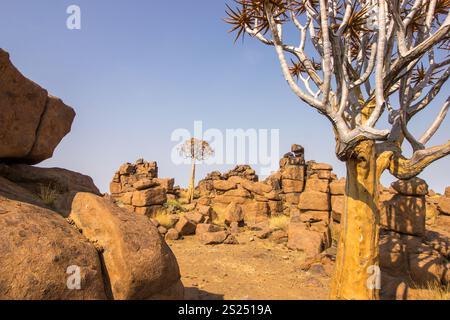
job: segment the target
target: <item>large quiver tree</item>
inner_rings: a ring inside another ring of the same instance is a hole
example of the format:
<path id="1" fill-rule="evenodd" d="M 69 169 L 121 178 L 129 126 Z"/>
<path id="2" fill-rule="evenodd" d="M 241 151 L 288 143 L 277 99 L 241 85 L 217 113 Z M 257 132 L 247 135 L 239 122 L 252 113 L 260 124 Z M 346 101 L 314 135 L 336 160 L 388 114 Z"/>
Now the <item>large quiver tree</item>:
<path id="1" fill-rule="evenodd" d="M 428 165 L 450 153 L 450 142 L 429 148 L 427 144 L 442 124 L 450 104 L 448 90 L 442 100 L 439 96 L 450 74 L 450 31 L 449 0 L 370 0 L 364 1 L 342 0 L 235 0 L 227 6 L 227 22 L 233 25 L 232 31 L 237 31 L 237 39 L 246 34 L 275 49 L 285 79 L 292 90 L 300 99 L 326 117 L 332 125 L 335 135 L 337 157 L 346 163 L 347 177 L 345 212 L 342 221 L 342 231 L 338 247 L 336 271 L 333 281 L 331 297 L 342 299 L 379 299 L 378 254 L 379 226 L 378 193 L 380 177 L 387 170 L 398 179 L 409 179 L 421 173 Z M 440 108 L 435 119 L 421 136 L 415 137 L 408 127 L 411 120 L 426 110 Z M 406 157 L 403 150 L 406 141 L 413 149 L 412 156 Z M 287 39 L 295 39 L 296 44 L 291 44 Z"/>

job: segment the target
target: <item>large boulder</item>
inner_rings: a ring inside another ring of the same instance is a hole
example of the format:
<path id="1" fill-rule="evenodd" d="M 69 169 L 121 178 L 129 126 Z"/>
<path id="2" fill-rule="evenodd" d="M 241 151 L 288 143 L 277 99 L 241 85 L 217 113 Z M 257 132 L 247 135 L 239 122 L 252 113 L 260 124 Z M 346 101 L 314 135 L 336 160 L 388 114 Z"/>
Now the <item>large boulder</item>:
<path id="1" fill-rule="evenodd" d="M 0 299 L 53 300 L 106 299 L 104 284 L 100 259 L 95 247 L 63 218 L 55 212 L 33 205 L 0 197 Z M 79 270 L 80 284 L 78 291 L 76 277 Z"/>
<path id="2" fill-rule="evenodd" d="M 158 231 L 148 218 L 130 213 L 121 209 L 111 202 L 103 198 L 87 193 L 78 193 L 73 200 L 71 212 L 69 218 L 91 242 L 96 243 L 102 250 L 101 256 L 104 263 L 105 272 L 108 277 L 112 297 L 119 300 L 132 299 L 183 299 L 183 287 L 181 283 L 178 264 L 171 250 L 160 236 Z"/>
<path id="3" fill-rule="evenodd" d="M 417 236 L 423 236 L 425 232 L 426 202 L 424 197 L 416 197 L 397 194 L 393 196 L 391 200 L 382 202 L 384 203 L 380 211 L 380 224 L 387 229 L 406 234 Z"/>
<path id="4" fill-rule="evenodd" d="M 66 134 L 70 132 L 75 113 L 73 109 L 63 103 L 60 99 L 50 96 L 47 91 L 21 74 L 10 61 L 8 53 L 0 48 L 0 136 L 2 137 L 0 145 L 0 159 L 17 163 L 36 164 L 52 157 L 54 150 Z"/>
<path id="5" fill-rule="evenodd" d="M 328 211 L 330 210 L 330 203 L 329 194 L 315 191 L 304 191 L 300 196 L 299 204 L 299 208 L 302 210 Z"/>

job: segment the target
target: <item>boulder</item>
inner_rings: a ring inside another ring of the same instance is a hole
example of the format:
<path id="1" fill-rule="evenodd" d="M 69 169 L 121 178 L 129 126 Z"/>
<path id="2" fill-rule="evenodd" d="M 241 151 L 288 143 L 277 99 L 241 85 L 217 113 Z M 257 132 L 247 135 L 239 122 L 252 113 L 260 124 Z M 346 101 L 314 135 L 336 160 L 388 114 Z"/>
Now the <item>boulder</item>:
<path id="1" fill-rule="evenodd" d="M 328 193 L 330 190 L 329 180 L 319 179 L 309 179 L 306 181 L 305 190 L 306 191 L 315 191 L 324 193 Z"/>
<path id="2" fill-rule="evenodd" d="M 179 268 L 175 257 L 170 249 L 160 236 L 157 230 L 148 218 L 126 212 L 107 200 L 88 193 L 78 193 L 73 200 L 71 212 L 69 218 L 90 242 L 95 243 L 101 248 L 101 255 L 108 278 L 112 297 L 119 300 L 138 299 L 183 299 L 183 287 L 180 280 Z"/>
<path id="3" fill-rule="evenodd" d="M 173 190 L 174 188 L 175 179 L 173 178 L 164 178 L 166 179 L 160 178 L 154 178 L 153 180 L 162 188 L 169 192 Z"/>
<path id="4" fill-rule="evenodd" d="M 270 216 L 275 216 L 279 215 L 283 213 L 283 205 L 282 201 L 268 201 L 269 211 Z"/>
<path id="5" fill-rule="evenodd" d="M 178 231 L 176 229 L 172 228 L 168 230 L 165 236 L 166 241 L 167 240 L 171 240 L 174 241 L 180 239 L 180 235 Z"/>
<path id="6" fill-rule="evenodd" d="M 213 186 L 215 190 L 222 191 L 229 191 L 237 188 L 236 182 L 235 184 L 234 182 L 227 180 L 213 180 Z"/>
<path id="7" fill-rule="evenodd" d="M 196 228 L 196 224 L 191 221 L 185 217 L 181 217 L 176 224 L 175 229 L 183 236 L 191 235 L 195 234 Z"/>
<path id="8" fill-rule="evenodd" d="M 304 188 L 304 182 L 300 180 L 296 180 L 284 179 L 282 181 L 282 189 L 284 193 L 299 193 L 303 192 Z"/>
<path id="9" fill-rule="evenodd" d="M 70 132 L 75 113 L 73 109 L 63 103 L 60 99 L 50 96 L 45 89 L 23 76 L 11 63 L 8 53 L 0 49 L 0 133 L 2 140 L 0 147 L 0 159 L 11 161 L 17 163 L 36 164 L 52 157 L 54 150 L 66 134 Z"/>
<path id="10" fill-rule="evenodd" d="M 304 181 L 305 177 L 305 167 L 303 166 L 285 166 L 281 172 L 281 175 L 283 179 Z"/>
<path id="11" fill-rule="evenodd" d="M 229 225 L 234 222 L 238 223 L 242 222 L 244 218 L 243 211 L 241 206 L 235 203 L 230 203 L 226 209 L 225 212 L 225 222 L 228 226 Z"/>
<path id="12" fill-rule="evenodd" d="M 314 171 L 332 171 L 333 169 L 334 168 L 330 165 L 325 163 L 316 163 L 311 161 L 308 163 L 309 169 L 309 170 Z"/>
<path id="13" fill-rule="evenodd" d="M 335 221 L 339 222 L 341 221 L 341 217 L 344 213 L 345 205 L 345 196 L 341 195 L 332 195 L 331 198 L 331 202 L 332 216 Z"/>
<path id="14" fill-rule="evenodd" d="M 284 195 L 284 201 L 288 204 L 298 205 L 300 200 L 300 197 L 301 193 L 288 193 Z"/>
<path id="15" fill-rule="evenodd" d="M 149 189 L 159 185 L 154 179 L 150 179 L 146 178 L 138 181 L 133 184 L 133 188 L 139 191 Z M 120 193 L 121 191 L 120 187 L 116 184 L 111 186 L 111 192 L 114 193 Z M 114 191 L 113 189 L 114 187 Z"/>
<path id="16" fill-rule="evenodd" d="M 319 192 L 315 191 L 306 191 L 301 194 L 299 202 L 299 208 L 302 210 L 330 211 L 330 204 L 329 195 L 326 193 Z"/>
<path id="17" fill-rule="evenodd" d="M 154 189 L 150 189 L 139 191 L 135 191 L 133 194 L 133 200 L 132 202 L 133 206 L 140 207 L 150 206 L 155 205 L 161 205 L 165 203 L 167 201 L 166 190 L 162 188 L 152 188 Z"/>
<path id="18" fill-rule="evenodd" d="M 250 192 L 254 194 L 261 195 L 263 195 L 272 191 L 272 186 L 268 184 L 266 184 L 262 182 L 254 182 L 246 180 L 242 180 L 241 186 Z"/>
<path id="19" fill-rule="evenodd" d="M 211 245 L 220 244 L 224 243 L 227 238 L 230 234 L 226 231 L 220 231 L 216 232 L 203 232 L 199 234 L 199 239 L 202 244 L 207 245 Z"/>
<path id="20" fill-rule="evenodd" d="M 391 200 L 384 202 L 380 212 L 380 224 L 387 229 L 406 234 L 417 236 L 423 236 L 425 233 L 425 228 L 426 206 L 425 197 L 420 197 L 404 196 L 399 194 L 393 196 Z"/>
<path id="21" fill-rule="evenodd" d="M 289 249 L 303 251 L 307 258 L 313 258 L 324 250 L 323 241 L 323 237 L 320 233 L 309 230 L 305 224 L 301 222 L 291 222 L 289 226 L 288 233 L 288 243 L 287 245 Z"/>
<path id="22" fill-rule="evenodd" d="M 446 215 L 450 215 L 450 197 L 444 196 L 438 200 L 438 209 L 442 214 Z"/>
<path id="23" fill-rule="evenodd" d="M 201 223 L 203 224 L 198 224 L 196 227 L 196 235 L 198 236 L 203 233 L 208 232 L 216 232 L 223 231 L 223 228 L 220 227 L 216 225 Z"/>
<path id="24" fill-rule="evenodd" d="M 254 201 L 252 202 L 247 204 L 242 207 L 244 216 L 244 220 L 245 224 L 251 226 L 259 223 L 268 221 L 268 217 L 269 211 L 268 204 L 265 202 L 258 202 Z"/>
<path id="25" fill-rule="evenodd" d="M 201 214 L 197 212 L 192 212 L 190 213 L 186 213 L 185 216 L 187 219 L 196 224 L 202 223 L 206 217 Z"/>
<path id="26" fill-rule="evenodd" d="M 446 269 L 445 260 L 440 254 L 433 252 L 424 252 L 422 253 L 414 253 L 409 255 L 410 276 L 414 283 L 419 286 L 426 286 L 435 283 L 440 284 L 443 279 L 445 275 Z"/>
<path id="27" fill-rule="evenodd" d="M 444 193 L 445 197 L 450 198 L 450 186 L 448 187 L 446 187 Z"/>
<path id="28" fill-rule="evenodd" d="M 75 172 L 59 168 L 41 168 L 22 164 L 14 165 L 10 165 L 0 164 L 0 175 L 32 191 L 37 191 L 38 186 L 50 186 L 61 194 L 71 192 L 86 192 L 100 195 L 100 192 L 94 183 L 91 177 Z"/>
<path id="29" fill-rule="evenodd" d="M 335 180 L 330 183 L 330 193 L 333 195 L 345 195 L 346 181 L 346 180 L 347 179 L 343 178 L 339 180 Z"/>
<path id="30" fill-rule="evenodd" d="M 0 300 L 75 300 L 106 299 L 101 263 L 95 247 L 57 213 L 37 206 L 0 197 L 0 265 Z M 71 276 L 80 271 L 80 290 L 73 290 L 77 288 L 68 286 L 67 283 L 76 285 L 76 282 L 71 282 Z"/>
<path id="31" fill-rule="evenodd" d="M 423 180 L 419 178 L 416 178 L 418 177 L 407 180 L 400 180 L 396 181 L 391 184 L 391 187 L 400 194 L 408 196 L 424 196 L 428 194 L 428 187 L 427 183 Z"/>

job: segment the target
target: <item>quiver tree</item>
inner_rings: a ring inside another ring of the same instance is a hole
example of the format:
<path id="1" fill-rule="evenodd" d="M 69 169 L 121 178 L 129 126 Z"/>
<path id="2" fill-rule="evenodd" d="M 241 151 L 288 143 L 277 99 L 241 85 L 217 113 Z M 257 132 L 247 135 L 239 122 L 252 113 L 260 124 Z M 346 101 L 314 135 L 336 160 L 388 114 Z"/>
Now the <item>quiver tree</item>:
<path id="1" fill-rule="evenodd" d="M 183 143 L 179 148 L 179 152 L 181 156 L 186 158 L 191 159 L 191 174 L 189 186 L 188 191 L 188 196 L 189 202 L 192 202 L 194 198 L 195 183 L 196 161 L 202 161 L 213 155 L 214 155 L 214 151 L 211 147 L 208 142 L 199 139 L 191 138 Z"/>
<path id="2" fill-rule="evenodd" d="M 298 98 L 327 118 L 334 130 L 337 157 L 346 163 L 347 175 L 345 211 L 342 221 L 342 231 L 338 246 L 336 269 L 330 297 L 341 299 L 379 299 L 379 288 L 377 278 L 379 226 L 378 190 L 382 173 L 387 170 L 398 179 L 409 179 L 421 173 L 428 165 L 450 153 L 450 142 L 432 147 L 426 145 L 442 124 L 450 104 L 447 90 L 443 105 L 438 105 L 435 98 L 439 95 L 450 74 L 450 35 L 449 0 L 371 0 L 365 1 L 319 0 L 235 0 L 233 4 L 227 5 L 227 22 L 233 25 L 232 31 L 237 31 L 237 39 L 246 34 L 268 46 L 274 48 L 286 81 Z M 408 128 L 410 121 L 425 110 L 440 108 L 436 118 L 425 132 L 417 138 Z M 407 157 L 402 149 L 407 142 L 413 149 L 412 156 Z M 296 39 L 294 44 L 289 43 L 288 39 Z"/>

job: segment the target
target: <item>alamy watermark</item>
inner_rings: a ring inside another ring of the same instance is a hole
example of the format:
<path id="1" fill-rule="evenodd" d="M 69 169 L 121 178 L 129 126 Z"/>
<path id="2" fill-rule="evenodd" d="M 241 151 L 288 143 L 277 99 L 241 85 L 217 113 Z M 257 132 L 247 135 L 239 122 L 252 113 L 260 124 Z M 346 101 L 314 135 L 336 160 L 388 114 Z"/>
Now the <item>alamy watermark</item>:
<path id="1" fill-rule="evenodd" d="M 192 134 L 188 129 L 182 128 L 175 129 L 171 136 L 171 141 L 178 143 L 173 147 L 171 154 L 171 160 L 175 165 L 190 164 L 190 160 L 180 156 L 179 151 L 180 146 L 186 141 L 192 138 L 207 141 L 214 151 L 214 155 L 204 161 L 205 164 L 212 165 L 239 165 L 244 164 L 260 166 L 260 174 L 266 176 L 278 170 L 279 160 L 279 155 L 280 129 L 257 129 L 253 128 L 247 129 L 227 129 L 223 131 L 219 129 L 215 128 L 204 129 L 202 121 L 194 121 L 194 131 Z"/>
<path id="2" fill-rule="evenodd" d="M 81 290 L 81 270 L 80 266 L 72 265 L 67 268 L 66 274 L 69 275 L 66 282 L 67 288 L 70 290 Z"/>
<path id="3" fill-rule="evenodd" d="M 72 30 L 81 30 L 81 8 L 77 5 L 69 5 L 71 6 L 67 7 L 66 12 L 69 16 L 67 17 L 66 24 L 67 29 Z"/>

